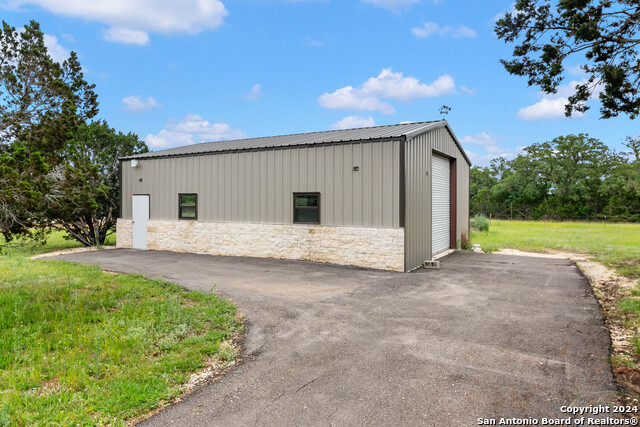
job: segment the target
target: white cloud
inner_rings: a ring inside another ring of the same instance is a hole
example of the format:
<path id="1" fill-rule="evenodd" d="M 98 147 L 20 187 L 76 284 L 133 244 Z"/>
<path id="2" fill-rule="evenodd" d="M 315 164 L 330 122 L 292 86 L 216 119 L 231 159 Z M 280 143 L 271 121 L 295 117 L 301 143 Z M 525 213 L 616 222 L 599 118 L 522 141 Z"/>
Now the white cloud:
<path id="1" fill-rule="evenodd" d="M 417 3 L 421 0 L 362 0 L 363 3 L 370 3 L 376 6 L 380 7 L 396 12 L 403 8 L 409 7 L 413 4 Z"/>
<path id="2" fill-rule="evenodd" d="M 242 96 L 244 98 L 255 102 L 259 100 L 263 95 L 261 92 L 261 85 L 259 84 L 255 84 L 252 88 L 251 92 L 247 94 Z"/>
<path id="3" fill-rule="evenodd" d="M 223 122 L 211 123 L 198 115 L 193 114 L 189 114 L 178 122 L 169 122 L 158 134 L 148 134 L 144 139 L 151 149 L 162 149 L 194 144 L 194 143 L 226 140 L 243 138 L 245 136 L 244 132 L 234 128 Z"/>
<path id="4" fill-rule="evenodd" d="M 28 5 L 35 5 L 54 14 L 96 21 L 112 27 L 113 34 L 122 36 L 120 38 L 114 37 L 111 41 L 128 42 L 134 37 L 124 38 L 124 30 L 136 31 L 141 33 L 156 32 L 165 34 L 178 33 L 195 34 L 204 31 L 218 28 L 223 22 L 228 13 L 223 3 L 219 0 L 187 0 L 177 1 L 155 0 L 121 0 L 99 1 L 75 0 L 9 0 L 6 7 L 13 9 Z M 135 40 L 142 41 L 142 34 L 137 34 Z"/>
<path id="5" fill-rule="evenodd" d="M 108 41 L 128 44 L 143 45 L 148 45 L 150 41 L 148 33 L 144 31 L 133 30 L 125 28 L 119 27 L 112 27 L 103 31 L 103 38 Z"/>
<path id="6" fill-rule="evenodd" d="M 65 60 L 69 58 L 70 52 L 65 48 L 59 44 L 56 36 L 47 34 L 44 34 L 43 37 L 44 43 L 47 48 L 49 54 L 54 61 L 61 63 Z"/>
<path id="7" fill-rule="evenodd" d="M 489 134 L 485 132 L 481 132 L 473 135 L 467 135 L 460 139 L 460 143 L 467 145 L 472 145 L 481 146 L 490 154 L 494 155 L 502 151 L 498 146 L 498 138 L 494 135 Z"/>
<path id="8" fill-rule="evenodd" d="M 582 84 L 587 83 L 587 79 L 584 79 L 580 81 L 572 80 L 567 84 L 559 86 L 557 90 L 557 93 L 552 96 L 564 97 L 568 97 L 574 93 L 577 86 Z M 598 98 L 600 93 L 602 89 L 601 85 L 596 85 L 594 92 L 591 94 L 590 99 Z"/>
<path id="9" fill-rule="evenodd" d="M 501 137 L 486 132 L 482 132 L 471 135 L 467 135 L 460 139 L 460 141 L 464 146 L 466 152 L 473 164 L 483 166 L 488 165 L 491 160 L 495 158 L 501 157 L 509 159 L 514 158 L 521 151 L 522 147 L 515 150 L 502 147 L 499 144 Z M 480 149 L 484 149 L 485 153 L 481 154 L 477 152 L 476 148 L 469 149 L 469 146 L 474 146 Z"/>
<path id="10" fill-rule="evenodd" d="M 469 88 L 465 86 L 461 85 L 460 88 L 461 91 L 468 94 L 473 95 L 476 93 L 475 90 Z"/>
<path id="11" fill-rule="evenodd" d="M 330 127 L 335 130 L 346 129 L 358 128 L 375 126 L 375 120 L 370 116 L 366 117 L 362 116 L 348 116 L 332 124 Z"/>
<path id="12" fill-rule="evenodd" d="M 497 139 L 495 136 L 485 132 L 480 132 L 482 133 L 477 133 L 473 135 L 467 135 L 460 139 L 461 143 L 477 145 L 494 145 L 497 143 Z"/>
<path id="13" fill-rule="evenodd" d="M 584 70 L 578 65 L 575 66 L 566 68 L 569 73 L 570 74 L 576 76 L 584 76 L 585 74 Z"/>
<path id="14" fill-rule="evenodd" d="M 475 38 L 477 35 L 476 31 L 471 28 L 461 25 L 455 28 L 447 25 L 442 27 L 433 22 L 424 22 L 421 27 L 415 27 L 411 30 L 415 37 L 420 38 L 425 38 L 435 34 L 443 37 L 466 38 Z"/>
<path id="15" fill-rule="evenodd" d="M 540 120 L 557 120 L 566 118 L 565 113 L 565 106 L 568 102 L 567 98 L 563 97 L 552 99 L 545 97 L 536 103 L 527 107 L 522 108 L 517 112 L 517 117 L 523 120 L 529 121 Z M 583 113 L 574 113 L 575 116 L 581 116 Z"/>
<path id="16" fill-rule="evenodd" d="M 382 101 L 375 96 L 367 95 L 364 90 L 355 89 L 351 86 L 347 86 L 330 93 L 326 93 L 320 96 L 318 100 L 321 106 L 328 109 L 346 109 L 372 111 L 378 111 L 385 114 L 395 114 L 395 109 L 390 104 Z"/>
<path id="17" fill-rule="evenodd" d="M 305 37 L 303 41 L 303 44 L 309 47 L 323 47 L 324 45 L 324 43 L 318 40 L 310 38 L 311 37 Z"/>
<path id="18" fill-rule="evenodd" d="M 537 102 L 532 105 L 522 108 L 517 112 L 517 117 L 523 120 L 529 121 L 542 120 L 555 120 L 568 119 L 565 115 L 565 107 L 569 102 L 568 97 L 574 93 L 577 85 L 585 83 L 587 80 L 577 81 L 573 80 L 567 84 L 559 86 L 556 94 L 545 94 L 541 92 L 538 95 L 543 97 Z M 601 90 L 601 87 L 596 87 L 594 91 L 591 95 L 591 99 L 597 98 Z M 584 116 L 583 112 L 573 111 L 571 118 L 578 118 Z"/>
<path id="19" fill-rule="evenodd" d="M 194 144 L 195 142 L 193 135 L 163 129 L 157 134 L 148 134 L 145 139 L 146 144 L 152 149 L 165 149 Z"/>
<path id="20" fill-rule="evenodd" d="M 463 25 L 459 25 L 456 29 L 452 30 L 452 33 L 453 37 L 458 38 L 474 38 L 478 35 L 474 29 L 467 27 Z"/>
<path id="21" fill-rule="evenodd" d="M 325 93 L 319 97 L 318 101 L 322 107 L 329 109 L 347 109 L 371 111 L 378 111 L 385 114 L 395 114 L 395 109 L 387 102 L 382 101 L 382 99 L 390 99 L 407 102 L 415 99 L 438 96 L 455 93 L 455 86 L 453 78 L 445 73 L 430 84 L 421 83 L 417 78 L 410 76 L 406 77 L 400 72 L 393 72 L 391 68 L 386 68 L 376 77 L 372 77 L 357 88 L 346 86 L 331 93 Z"/>
<path id="22" fill-rule="evenodd" d="M 489 154 L 479 154 L 471 150 L 465 149 L 465 152 L 474 166 L 488 166 L 490 163 L 490 161 L 500 156 Z"/>
<path id="23" fill-rule="evenodd" d="M 383 70 L 376 78 L 372 77 L 361 86 L 366 91 L 384 98 L 396 99 L 402 101 L 408 101 L 419 98 L 439 96 L 455 92 L 455 85 L 453 80 L 450 76 L 446 74 L 439 77 L 430 84 L 420 83 L 418 79 L 414 77 L 403 77 L 403 72 L 393 72 L 391 67 Z"/>
<path id="24" fill-rule="evenodd" d="M 132 96 L 129 96 L 122 99 L 122 103 L 125 109 L 131 112 L 139 113 L 149 109 L 162 107 L 156 101 L 153 97 L 148 97 L 144 100 L 141 96 L 136 95 Z"/>
<path id="25" fill-rule="evenodd" d="M 421 38 L 425 38 L 429 36 L 438 32 L 439 26 L 432 22 L 426 22 L 420 27 L 413 27 L 411 31 L 416 37 Z"/>

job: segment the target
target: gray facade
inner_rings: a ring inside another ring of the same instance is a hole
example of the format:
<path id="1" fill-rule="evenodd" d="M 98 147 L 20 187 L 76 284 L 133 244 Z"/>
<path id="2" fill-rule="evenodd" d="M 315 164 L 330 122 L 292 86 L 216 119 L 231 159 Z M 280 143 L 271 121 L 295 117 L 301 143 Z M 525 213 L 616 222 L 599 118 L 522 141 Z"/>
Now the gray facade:
<path id="1" fill-rule="evenodd" d="M 198 220 L 293 224 L 292 193 L 297 192 L 321 192 L 321 224 L 336 226 L 399 227 L 400 167 L 400 140 L 362 143 L 350 143 L 215 153 L 203 155 L 170 157 L 145 160 L 139 159 L 137 167 L 132 168 L 129 162 L 122 163 L 122 218 L 131 218 L 131 200 L 133 194 L 150 194 L 150 219 L 176 219 L 178 214 L 178 193 L 198 193 Z"/>
<path id="2" fill-rule="evenodd" d="M 454 165 L 455 233 L 452 237 L 453 246 L 459 245 L 462 234 L 468 232 L 469 206 L 469 162 L 446 122 L 440 121 L 368 128 L 201 144 L 139 155 L 121 159 L 121 219 L 130 220 L 132 216 L 132 195 L 149 194 L 149 220 L 178 220 L 178 194 L 193 193 L 198 195 L 197 221 L 272 224 L 293 224 L 293 192 L 320 192 L 320 225 L 335 227 L 363 227 L 404 229 L 404 270 L 409 271 L 422 265 L 423 261 L 431 258 L 430 232 L 431 228 L 430 174 L 431 156 L 434 151 L 451 159 Z M 136 168 L 127 160 L 137 160 Z"/>
<path id="3" fill-rule="evenodd" d="M 439 128 L 412 138 L 406 141 L 405 148 L 406 175 L 405 258 L 406 269 L 410 270 L 419 267 L 425 259 L 430 259 L 432 251 L 431 242 L 431 199 L 430 194 L 432 173 L 430 173 L 433 152 L 455 159 L 456 176 L 455 180 L 456 188 L 455 208 L 456 224 L 455 243 L 457 248 L 464 232 L 468 238 L 469 214 L 469 174 L 470 164 L 462 150 L 456 142 L 455 137 L 447 126 Z"/>

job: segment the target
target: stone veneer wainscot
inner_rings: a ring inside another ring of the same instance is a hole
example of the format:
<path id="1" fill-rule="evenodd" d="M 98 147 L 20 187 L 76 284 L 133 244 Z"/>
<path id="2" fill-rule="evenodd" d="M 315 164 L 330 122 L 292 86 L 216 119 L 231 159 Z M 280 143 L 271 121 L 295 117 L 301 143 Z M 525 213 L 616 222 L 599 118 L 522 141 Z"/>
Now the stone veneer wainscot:
<path id="1" fill-rule="evenodd" d="M 149 220 L 147 226 L 147 249 L 231 256 L 240 256 L 289 259 L 351 265 L 404 272 L 404 228 L 382 228 L 344 227 L 313 225 L 289 225 L 256 223 Z M 132 220 L 118 219 L 117 226 L 117 247 L 130 248 L 132 239 Z"/>
<path id="2" fill-rule="evenodd" d="M 121 248 L 132 248 L 132 220 L 118 218 L 116 226 L 116 247 Z"/>

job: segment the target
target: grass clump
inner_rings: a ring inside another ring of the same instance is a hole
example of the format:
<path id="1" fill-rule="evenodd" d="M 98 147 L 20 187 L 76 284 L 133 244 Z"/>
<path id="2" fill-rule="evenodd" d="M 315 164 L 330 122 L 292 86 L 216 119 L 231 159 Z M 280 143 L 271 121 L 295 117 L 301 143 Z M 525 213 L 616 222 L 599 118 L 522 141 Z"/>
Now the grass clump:
<path id="1" fill-rule="evenodd" d="M 208 360 L 215 358 L 230 362 L 236 356 L 232 346 L 225 343 L 242 329 L 235 307 L 211 294 L 187 291 L 177 285 L 136 275 L 108 274 L 94 267 L 61 261 L 33 261 L 11 252 L 0 258 L 0 425 L 62 424 L 67 425 L 125 424 L 128 420 L 146 413 L 180 394 L 191 373 L 205 366 Z"/>
<path id="2" fill-rule="evenodd" d="M 489 231 L 490 223 L 489 219 L 482 215 L 475 215 L 477 216 L 473 217 L 471 221 L 472 225 L 472 229 L 474 229 L 481 232 L 487 232 Z"/>

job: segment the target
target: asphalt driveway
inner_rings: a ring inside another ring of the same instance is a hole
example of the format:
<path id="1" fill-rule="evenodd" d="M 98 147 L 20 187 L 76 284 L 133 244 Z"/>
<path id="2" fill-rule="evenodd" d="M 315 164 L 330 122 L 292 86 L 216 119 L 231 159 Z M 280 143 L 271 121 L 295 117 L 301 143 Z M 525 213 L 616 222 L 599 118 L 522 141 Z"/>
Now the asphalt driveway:
<path id="1" fill-rule="evenodd" d="M 407 274 L 289 261 L 117 249 L 68 255 L 59 258 L 102 266 L 106 270 L 134 273 L 170 280 L 190 289 L 215 292 L 236 303 L 249 320 L 243 362 L 219 380 L 203 385 L 182 401 L 145 420 L 144 425 L 280 425 L 477 425 L 477 418 L 525 417 L 567 417 L 559 411 L 562 405 L 612 404 L 616 391 L 608 359 L 610 342 L 600 309 L 587 281 L 570 261 L 564 260 L 457 252 L 443 259 L 439 270 L 420 270 Z"/>

